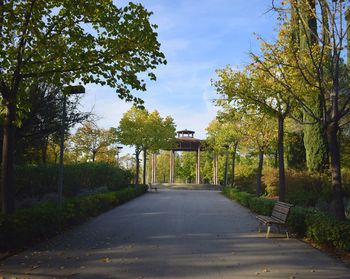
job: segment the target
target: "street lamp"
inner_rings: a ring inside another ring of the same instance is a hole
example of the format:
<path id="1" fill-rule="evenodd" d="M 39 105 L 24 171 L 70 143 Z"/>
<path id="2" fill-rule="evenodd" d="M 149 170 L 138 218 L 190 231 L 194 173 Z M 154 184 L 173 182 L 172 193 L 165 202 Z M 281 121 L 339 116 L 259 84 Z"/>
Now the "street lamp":
<path id="1" fill-rule="evenodd" d="M 68 86 L 63 88 L 63 103 L 61 124 L 60 139 L 60 153 L 59 164 L 58 185 L 58 201 L 60 206 L 62 205 L 63 197 L 63 182 L 64 166 L 63 162 L 64 156 L 64 140 L 65 136 L 66 114 L 66 108 L 67 96 L 76 94 L 80 94 L 85 93 L 85 87 L 81 85 L 77 85 L 79 86 Z"/>
<path id="2" fill-rule="evenodd" d="M 120 161 L 119 163 L 120 157 L 120 152 L 123 147 L 121 146 L 117 146 L 117 163 L 119 167 L 120 165 Z"/>
<path id="3" fill-rule="evenodd" d="M 223 146 L 226 150 L 226 154 L 225 169 L 224 187 L 227 187 L 228 183 L 228 153 L 229 145 L 226 144 Z"/>

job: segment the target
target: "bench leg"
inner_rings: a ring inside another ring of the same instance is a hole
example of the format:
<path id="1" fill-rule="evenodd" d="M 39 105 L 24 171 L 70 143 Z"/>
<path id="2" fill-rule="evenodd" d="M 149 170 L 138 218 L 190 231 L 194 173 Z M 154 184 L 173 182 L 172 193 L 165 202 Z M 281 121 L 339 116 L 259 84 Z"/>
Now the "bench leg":
<path id="1" fill-rule="evenodd" d="M 268 225 L 267 228 L 266 238 L 270 237 L 269 236 L 270 231 L 271 227 L 271 225 Z"/>
<path id="2" fill-rule="evenodd" d="M 258 229 L 259 234 L 261 231 L 261 222 L 259 222 Z"/>
<path id="3" fill-rule="evenodd" d="M 287 229 L 286 232 L 287 239 L 289 239 L 289 233 Z"/>

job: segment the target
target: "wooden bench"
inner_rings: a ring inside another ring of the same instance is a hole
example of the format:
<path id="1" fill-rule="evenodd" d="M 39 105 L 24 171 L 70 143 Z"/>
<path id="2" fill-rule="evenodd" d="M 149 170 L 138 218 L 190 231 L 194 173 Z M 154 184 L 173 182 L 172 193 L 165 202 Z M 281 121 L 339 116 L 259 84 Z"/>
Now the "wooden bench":
<path id="1" fill-rule="evenodd" d="M 257 215 L 256 217 L 259 221 L 259 233 L 261 230 L 261 225 L 263 224 L 268 227 L 267 228 L 266 238 L 270 237 L 269 236 L 270 230 L 272 225 L 276 225 L 278 229 L 279 233 L 280 231 L 280 226 L 285 226 L 288 216 L 290 209 L 294 205 L 287 203 L 281 202 L 277 202 L 274 206 L 272 213 L 270 217 L 269 216 Z M 286 228 L 286 235 L 288 239 L 289 237 L 288 230 Z"/>
<path id="2" fill-rule="evenodd" d="M 151 183 L 148 184 L 149 190 L 155 190 L 153 191 L 157 192 L 158 188 L 154 186 L 153 187 Z"/>

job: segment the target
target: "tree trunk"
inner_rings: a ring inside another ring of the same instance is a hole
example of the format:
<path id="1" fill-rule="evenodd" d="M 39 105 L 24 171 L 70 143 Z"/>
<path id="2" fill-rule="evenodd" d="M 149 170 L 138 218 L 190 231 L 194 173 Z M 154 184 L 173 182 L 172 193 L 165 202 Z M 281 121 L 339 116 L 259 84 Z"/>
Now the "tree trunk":
<path id="1" fill-rule="evenodd" d="M 13 100 L 13 102 L 6 100 L 6 105 L 7 111 L 4 118 L 3 131 L 3 146 L 2 151 L 1 186 L 1 196 L 2 212 L 5 214 L 13 213 L 15 210 L 14 181 L 14 173 L 13 175 L 14 168 L 13 163 L 14 165 L 15 127 L 16 111 L 16 107 Z"/>
<path id="2" fill-rule="evenodd" d="M 284 117 L 281 115 L 279 115 L 278 120 L 278 149 L 279 177 L 279 201 L 285 202 L 285 176 L 284 155 Z"/>
<path id="3" fill-rule="evenodd" d="M 48 137 L 45 137 L 45 138 L 42 143 L 41 145 L 42 159 L 42 164 L 45 166 L 47 163 L 47 153 L 48 141 Z"/>
<path id="4" fill-rule="evenodd" d="M 146 165 L 147 156 L 147 152 L 146 148 L 143 148 L 143 184 L 146 184 L 146 169 L 147 163 Z"/>
<path id="5" fill-rule="evenodd" d="M 134 182 L 136 185 L 139 184 L 139 158 L 140 152 L 139 148 L 136 148 L 135 153 L 136 165 L 135 178 Z"/>
<path id="6" fill-rule="evenodd" d="M 337 135 L 339 128 L 336 123 L 332 123 L 327 130 L 327 137 L 328 141 L 330 158 L 331 174 L 331 179 L 333 195 L 331 206 L 333 213 L 337 220 L 345 220 L 344 198 L 344 194 L 342 186 L 341 177 L 341 169 L 340 152 L 338 139 Z"/>
<path id="7" fill-rule="evenodd" d="M 92 162 L 95 162 L 96 155 L 97 151 L 93 150 L 92 153 Z"/>
<path id="8" fill-rule="evenodd" d="M 264 156 L 264 152 L 261 150 L 259 150 L 259 159 L 258 163 L 257 178 L 256 192 L 256 196 L 260 196 L 262 193 L 262 185 L 261 181 L 262 175 L 263 164 Z"/>
<path id="9" fill-rule="evenodd" d="M 224 182 L 224 186 L 227 187 L 228 185 L 228 152 L 229 154 L 228 150 L 226 150 L 225 161 L 225 169 Z"/>
<path id="10" fill-rule="evenodd" d="M 234 186 L 235 178 L 235 162 L 237 150 L 238 145 L 237 141 L 234 145 L 234 148 L 232 156 L 232 167 L 231 180 L 231 184 L 232 188 Z"/>

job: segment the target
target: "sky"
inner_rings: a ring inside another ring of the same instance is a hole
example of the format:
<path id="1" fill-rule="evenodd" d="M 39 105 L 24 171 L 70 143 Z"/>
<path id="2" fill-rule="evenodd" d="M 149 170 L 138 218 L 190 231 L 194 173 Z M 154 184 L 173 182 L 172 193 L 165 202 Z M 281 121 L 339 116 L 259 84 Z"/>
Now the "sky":
<path id="1" fill-rule="evenodd" d="M 211 120 L 215 118 L 217 109 L 212 102 L 216 97 L 215 90 L 211 85 L 211 80 L 216 78 L 215 70 L 224 68 L 227 64 L 239 69 L 249 62 L 249 51 L 259 51 L 259 44 L 254 33 L 261 35 L 270 42 L 274 38 L 277 26 L 275 16 L 272 12 L 268 12 L 271 2 L 266 0 L 138 0 L 146 9 L 154 13 L 151 18 L 151 23 L 158 25 L 157 33 L 161 48 L 167 59 L 167 65 L 159 66 L 156 71 L 157 81 L 147 81 L 147 91 L 135 94 L 145 101 L 145 108 L 150 111 L 158 110 L 162 117 L 169 115 L 173 118 L 178 130 L 187 129 L 195 131 L 195 137 L 203 140 L 206 136 L 205 129 Z M 117 127 L 122 115 L 133 105 L 119 99 L 114 89 L 95 85 L 86 85 L 86 92 L 81 101 L 83 111 L 91 111 L 99 116 L 98 125 L 104 128 Z M 128 1 L 115 1 L 117 6 L 124 6 Z M 124 148 L 122 153 L 130 153 L 130 148 Z"/>

